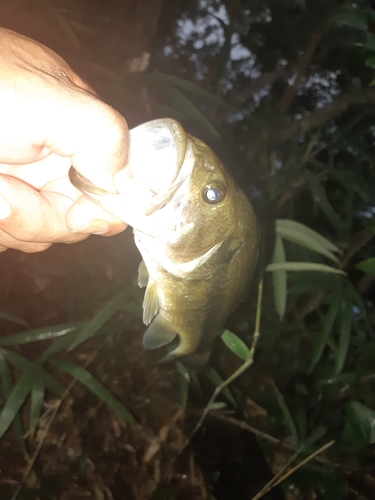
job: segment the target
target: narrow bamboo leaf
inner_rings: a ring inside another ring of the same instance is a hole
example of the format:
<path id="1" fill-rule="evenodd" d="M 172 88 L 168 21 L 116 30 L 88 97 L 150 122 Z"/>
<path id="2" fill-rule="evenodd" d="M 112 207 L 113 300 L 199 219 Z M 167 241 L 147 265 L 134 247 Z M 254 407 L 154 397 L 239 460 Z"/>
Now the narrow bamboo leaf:
<path id="1" fill-rule="evenodd" d="M 309 371 L 311 373 L 315 366 L 318 362 L 322 355 L 335 320 L 341 303 L 342 297 L 342 292 L 340 287 L 332 293 L 331 298 L 330 304 L 328 312 L 324 318 L 322 322 L 323 324 L 320 333 L 315 340 L 312 359 Z"/>
<path id="2" fill-rule="evenodd" d="M 0 318 L 2 318 L 12 322 L 15 323 L 25 326 L 29 326 L 27 322 L 22 318 L 21 318 L 14 314 L 6 311 L 0 310 Z"/>
<path id="3" fill-rule="evenodd" d="M 301 442 L 305 442 L 306 435 L 307 431 L 307 421 L 306 408 L 304 402 L 304 401 L 300 394 L 297 394 L 296 397 L 297 419 L 298 428 L 299 432 L 300 440 Z"/>
<path id="4" fill-rule="evenodd" d="M 305 228 L 305 231 L 301 231 L 299 227 L 289 227 L 291 224 L 284 224 L 283 220 L 276 221 L 276 231 L 282 238 L 286 239 L 327 257 L 336 262 L 338 262 L 337 258 L 327 246 L 327 243 L 332 246 L 334 246 L 319 234 L 305 226 L 301 224 L 297 223 L 296 224 Z M 322 245 L 316 235 L 328 242 Z M 336 246 L 335 251 L 340 251 Z M 294 223 L 294 221 L 285 221 L 286 222 L 290 222 Z"/>
<path id="5" fill-rule="evenodd" d="M 285 312 L 286 308 L 287 294 L 287 275 L 285 270 L 281 269 L 282 270 L 273 271 L 273 283 L 274 295 L 275 309 L 279 317 L 280 321 L 283 319 Z M 274 255 L 273 253 L 272 263 L 285 263 L 286 259 L 284 247 L 281 237 L 277 234 L 275 242 Z"/>
<path id="6" fill-rule="evenodd" d="M 78 345 L 92 337 L 95 333 L 121 309 L 125 302 L 131 294 L 131 289 L 125 289 L 120 292 L 108 302 L 105 305 L 94 317 L 93 319 L 86 324 L 76 338 L 69 347 L 68 351 L 75 349 Z"/>
<path id="7" fill-rule="evenodd" d="M 291 437 L 294 445 L 298 445 L 298 436 L 296 427 L 288 407 L 283 396 L 273 380 L 271 380 L 271 384 L 273 388 L 279 405 L 282 412 L 284 416 L 285 421 L 288 426 Z"/>
<path id="8" fill-rule="evenodd" d="M 371 273 L 375 273 L 375 258 L 369 258 L 369 259 L 359 262 L 355 267 L 360 270 L 366 273 L 373 274 Z"/>
<path id="9" fill-rule="evenodd" d="M 207 135 L 211 136 L 213 140 L 221 140 L 221 136 L 218 132 L 199 110 L 182 92 L 175 88 L 166 86 L 158 83 L 154 83 L 155 90 L 156 90 L 171 102 L 176 109 L 187 119 L 191 120 L 201 127 Z"/>
<path id="10" fill-rule="evenodd" d="M 223 383 L 223 380 L 219 374 L 214 368 L 210 367 L 206 372 L 208 377 L 214 385 L 215 387 L 216 388 Z M 234 408 L 238 407 L 237 403 L 228 387 L 225 387 L 221 392 L 224 397 L 232 404 Z"/>
<path id="11" fill-rule="evenodd" d="M 10 394 L 0 414 L 0 439 L 1 439 L 17 415 L 21 407 L 24 403 L 31 389 L 33 379 L 32 377 L 34 366 L 30 366 L 21 376 Z"/>
<path id="12" fill-rule="evenodd" d="M 4 356 L 0 352 L 0 375 L 1 383 L 3 390 L 5 398 L 8 399 L 13 389 L 13 384 L 11 375 L 9 367 L 6 360 Z M 17 414 L 14 419 L 13 424 L 14 431 L 18 442 L 20 446 L 23 453 L 26 454 L 26 449 L 24 440 L 23 436 L 24 434 L 22 426 L 21 419 L 19 414 Z"/>
<path id="13" fill-rule="evenodd" d="M 317 441 L 322 438 L 325 433 L 327 432 L 328 428 L 328 427 L 324 425 L 320 425 L 315 429 L 313 430 L 310 436 L 305 442 L 305 446 L 307 447 L 311 446 Z"/>
<path id="14" fill-rule="evenodd" d="M 79 329 L 76 331 L 67 333 L 66 335 L 53 341 L 44 352 L 41 359 L 47 359 L 51 356 L 56 354 L 61 351 L 66 350 L 70 347 L 73 341 L 77 338 L 77 334 L 79 333 Z M 85 325 L 89 322 L 84 322 Z"/>
<path id="15" fill-rule="evenodd" d="M 135 419 L 131 414 L 108 390 L 92 375 L 85 369 L 72 363 L 54 358 L 49 359 L 49 361 L 58 367 L 61 371 L 65 371 L 79 381 L 100 398 L 104 402 L 109 406 L 123 419 L 130 423 L 135 423 Z"/>
<path id="16" fill-rule="evenodd" d="M 229 111 L 236 112 L 237 110 L 213 94 L 203 89 L 199 86 L 187 80 L 172 75 L 159 73 L 150 74 L 144 73 L 140 75 L 142 80 L 151 84 L 155 83 L 161 84 L 167 87 L 171 86 L 179 88 L 195 96 L 200 99 L 204 102 L 208 104 L 223 106 L 225 108 Z"/>
<path id="17" fill-rule="evenodd" d="M 214 402 L 209 405 L 209 409 L 212 411 L 215 411 L 223 409 L 227 407 L 226 403 L 224 402 Z"/>
<path id="18" fill-rule="evenodd" d="M 349 345 L 351 331 L 352 313 L 353 315 L 352 303 L 346 300 L 341 316 L 340 333 L 338 345 L 335 354 L 335 368 L 334 373 L 336 377 L 340 372 L 341 372 L 345 362 Z"/>
<path id="19" fill-rule="evenodd" d="M 188 400 L 189 388 L 190 378 L 189 373 L 185 366 L 181 363 L 177 361 L 176 366 L 179 372 L 180 389 L 179 393 L 180 399 L 180 403 L 183 409 L 185 410 L 187 405 Z"/>
<path id="20" fill-rule="evenodd" d="M 248 359 L 250 353 L 249 349 L 246 345 L 239 337 L 229 330 L 225 330 L 221 336 L 221 338 L 227 347 L 236 355 L 241 359 L 245 361 Z"/>
<path id="21" fill-rule="evenodd" d="M 305 172 L 305 177 L 313 198 L 315 202 L 319 205 L 323 212 L 337 230 L 341 230 L 343 227 L 343 223 L 338 216 L 334 210 L 332 206 L 328 200 L 324 189 L 320 182 L 311 174 L 309 172 Z"/>
<path id="22" fill-rule="evenodd" d="M 12 335 L 5 337 L 0 338 L 0 346 L 8 346 L 15 345 L 26 344 L 31 342 L 42 341 L 59 337 L 66 335 L 67 333 L 75 331 L 87 323 L 83 321 L 79 322 L 57 325 L 49 327 L 45 327 L 37 329 L 32 329 Z"/>
<path id="23" fill-rule="evenodd" d="M 44 401 L 45 391 L 44 372 L 42 363 L 37 363 L 33 375 L 33 383 L 31 391 L 30 421 L 30 430 L 31 436 L 33 436 L 37 426 Z"/>
<path id="24" fill-rule="evenodd" d="M 13 365 L 17 368 L 24 372 L 32 367 L 33 363 L 22 356 L 18 354 L 8 350 L 0 348 L 0 353 Z M 45 372 L 45 382 L 46 388 L 55 394 L 60 398 L 64 392 L 64 389 L 52 376 Z"/>
<path id="25" fill-rule="evenodd" d="M 283 263 L 274 263 L 267 265 L 266 270 L 267 271 L 271 272 L 279 270 L 292 271 L 298 272 L 303 271 L 326 272 L 345 275 L 347 274 L 344 271 L 327 265 L 309 262 L 287 262 Z"/>
<path id="26" fill-rule="evenodd" d="M 331 251 L 339 253 L 341 252 L 339 248 L 329 240 L 323 236 L 319 233 L 305 225 L 296 221 L 289 219 L 277 219 L 275 222 L 277 232 L 283 237 L 282 231 L 294 231 L 298 232 L 301 238 L 301 242 L 303 241 L 303 237 L 307 237 L 308 239 L 312 239 L 321 247 Z"/>

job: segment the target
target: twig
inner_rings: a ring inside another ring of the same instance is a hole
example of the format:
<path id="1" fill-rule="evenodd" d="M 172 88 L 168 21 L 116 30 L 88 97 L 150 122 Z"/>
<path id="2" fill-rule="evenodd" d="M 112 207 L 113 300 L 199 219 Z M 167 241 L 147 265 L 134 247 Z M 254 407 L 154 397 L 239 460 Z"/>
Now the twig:
<path id="1" fill-rule="evenodd" d="M 305 459 L 290 470 L 284 475 L 280 477 L 283 472 L 298 455 L 302 450 L 297 451 L 297 452 L 288 462 L 267 484 L 252 500 L 258 500 L 264 496 L 268 492 L 289 477 L 301 467 L 323 452 L 335 443 L 334 439 L 310 455 Z"/>
<path id="2" fill-rule="evenodd" d="M 258 284 L 258 295 L 256 315 L 255 328 L 252 345 L 250 350 L 248 359 L 231 375 L 218 386 L 216 388 L 204 410 L 187 443 L 185 447 L 190 443 L 193 437 L 201 427 L 210 411 L 212 405 L 223 389 L 225 388 L 246 371 L 253 363 L 256 346 L 260 336 L 260 325 L 262 305 L 263 287 L 263 276 Z"/>

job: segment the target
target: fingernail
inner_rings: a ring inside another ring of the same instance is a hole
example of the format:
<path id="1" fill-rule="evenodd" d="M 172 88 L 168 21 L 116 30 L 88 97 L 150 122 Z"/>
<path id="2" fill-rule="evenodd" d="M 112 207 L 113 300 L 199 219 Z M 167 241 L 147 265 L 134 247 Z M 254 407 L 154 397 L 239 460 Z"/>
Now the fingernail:
<path id="1" fill-rule="evenodd" d="M 72 232 L 76 233 L 91 234 L 101 234 L 106 232 L 109 228 L 109 223 L 103 220 L 99 219 L 96 219 L 92 220 L 88 223 L 78 227 L 70 228 Z"/>
<path id="2" fill-rule="evenodd" d="M 11 206 L 9 203 L 4 197 L 0 195 L 0 220 L 6 219 L 11 213 L 12 209 L 11 210 Z"/>

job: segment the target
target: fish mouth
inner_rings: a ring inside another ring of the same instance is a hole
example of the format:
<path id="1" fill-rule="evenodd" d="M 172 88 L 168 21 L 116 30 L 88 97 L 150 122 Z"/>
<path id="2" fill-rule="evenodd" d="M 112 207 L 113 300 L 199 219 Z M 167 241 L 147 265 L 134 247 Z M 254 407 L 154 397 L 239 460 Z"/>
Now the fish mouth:
<path id="1" fill-rule="evenodd" d="M 167 204 L 184 182 L 193 161 L 192 148 L 188 135 L 178 121 L 169 118 L 149 121 L 129 131 L 129 153 L 127 165 L 131 178 L 125 182 L 123 193 L 111 193 L 97 186 L 71 167 L 69 177 L 73 185 L 88 195 L 104 208 L 126 222 L 134 228 L 143 232 L 150 233 L 150 229 L 137 224 L 137 217 L 150 215 Z"/>

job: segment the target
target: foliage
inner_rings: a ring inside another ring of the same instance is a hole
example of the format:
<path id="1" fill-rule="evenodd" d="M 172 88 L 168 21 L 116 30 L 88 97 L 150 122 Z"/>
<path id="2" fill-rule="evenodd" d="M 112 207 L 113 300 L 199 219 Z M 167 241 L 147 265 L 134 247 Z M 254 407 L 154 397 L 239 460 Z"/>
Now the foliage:
<path id="1" fill-rule="evenodd" d="M 354 462 L 371 471 L 370 446 L 375 442 L 373 385 L 375 348 L 374 327 L 374 236 L 375 227 L 374 120 L 375 14 L 368 2 L 269 0 L 181 2 L 178 13 L 173 1 L 167 1 L 148 72 L 122 72 L 121 49 L 106 60 L 105 30 L 97 27 L 101 12 L 92 24 L 78 22 L 77 8 L 59 1 L 52 8 L 65 44 L 63 55 L 126 116 L 130 124 L 167 115 L 179 119 L 189 131 L 209 143 L 232 170 L 255 205 L 262 230 L 260 268 L 247 300 L 230 321 L 209 367 L 198 376 L 179 364 L 178 400 L 183 409 L 195 404 L 189 393 L 200 392 L 202 385 L 219 388 L 206 406 L 205 415 L 226 405 L 244 419 L 247 398 L 266 410 L 267 418 L 255 414 L 253 424 L 269 436 L 277 436 L 296 463 L 320 449 L 326 443 L 335 441 L 319 462 L 311 462 L 286 481 L 303 491 L 316 488 L 322 498 L 338 500 L 346 496 L 347 474 Z M 0 436 L 12 425 L 20 445 L 25 449 L 20 409 L 29 400 L 27 428 L 34 435 L 47 393 L 61 398 L 65 390 L 55 368 L 77 379 L 131 424 L 135 417 L 76 358 L 75 353 L 111 340 L 111 328 L 105 325 L 123 310 L 135 316 L 141 311 L 138 291 L 130 286 L 110 300 L 98 300 L 93 318 L 83 322 L 72 321 L 51 327 L 33 328 L 0 338 L 0 374 L 5 405 L 0 416 Z M 40 342 L 47 347 L 31 360 L 17 352 L 22 346 Z M 0 317 L 26 328 L 30 322 L 2 306 Z M 260 334 L 253 367 L 245 373 L 241 366 L 248 369 L 254 330 Z M 255 289 L 263 278 L 263 305 L 256 310 Z M 53 33 L 46 34 L 50 46 L 62 47 Z M 256 313 L 262 314 L 259 332 L 254 326 Z M 88 49 L 92 40 L 102 48 L 96 52 Z M 38 27 L 30 25 L 30 32 L 38 34 Z M 272 457 L 268 444 L 263 449 Z"/>

